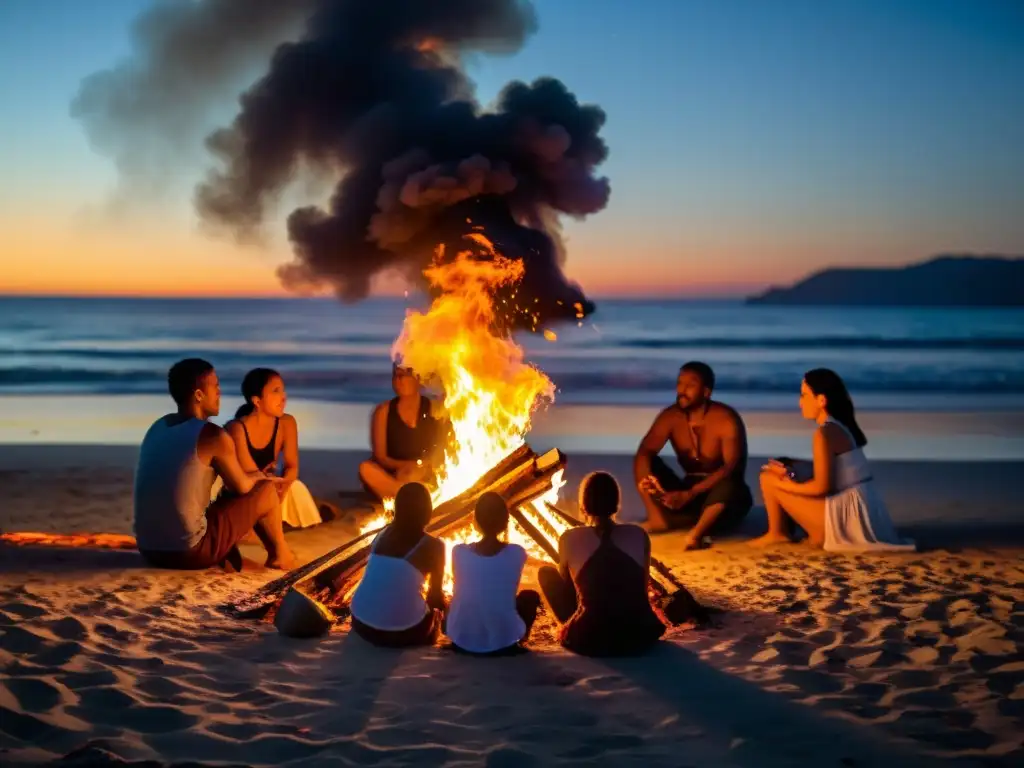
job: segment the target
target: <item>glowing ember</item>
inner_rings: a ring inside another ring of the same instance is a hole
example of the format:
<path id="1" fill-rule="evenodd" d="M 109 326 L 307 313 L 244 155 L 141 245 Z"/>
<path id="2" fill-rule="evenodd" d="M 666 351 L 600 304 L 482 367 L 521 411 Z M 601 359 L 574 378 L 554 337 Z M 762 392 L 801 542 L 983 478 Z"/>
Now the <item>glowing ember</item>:
<path id="1" fill-rule="evenodd" d="M 129 535 L 106 533 L 91 533 L 61 534 L 32 532 L 0 533 L 0 542 L 20 546 L 32 546 L 132 550 L 136 549 L 136 541 L 134 537 Z"/>
<path id="2" fill-rule="evenodd" d="M 471 488 L 490 469 L 524 443 L 534 408 L 553 399 L 554 385 L 546 375 L 525 361 L 523 349 L 509 336 L 495 330 L 501 324 L 492 298 L 499 288 L 515 285 L 523 275 L 523 263 L 500 256 L 483 233 L 477 232 L 465 236 L 485 251 L 486 259 L 474 258 L 469 250 L 447 260 L 443 248 L 438 249 L 433 264 L 423 273 L 439 295 L 425 313 L 408 310 L 402 331 L 391 354 L 425 381 L 444 392 L 444 406 L 452 426 L 453 442 L 446 450 L 444 464 L 437 472 L 432 493 L 435 506 Z M 561 472 L 553 479 L 553 489 L 545 498 L 522 509 L 540 531 L 556 537 L 567 527 L 547 510 L 543 502 L 556 502 L 562 481 Z M 451 593 L 450 551 L 455 544 L 477 538 L 469 527 L 445 539 L 448 556 L 445 591 Z M 523 545 L 532 555 L 546 557 L 533 541 L 512 525 L 507 540 Z M 387 523 L 393 511 L 393 499 L 386 499 L 383 514 L 364 523 L 362 533 Z"/>

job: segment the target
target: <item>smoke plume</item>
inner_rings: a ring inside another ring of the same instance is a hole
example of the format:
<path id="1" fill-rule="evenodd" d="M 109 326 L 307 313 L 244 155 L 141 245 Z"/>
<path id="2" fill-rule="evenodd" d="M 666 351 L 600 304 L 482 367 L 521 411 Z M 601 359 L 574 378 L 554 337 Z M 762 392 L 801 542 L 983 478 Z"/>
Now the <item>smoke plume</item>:
<path id="1" fill-rule="evenodd" d="M 238 113 L 231 125 L 216 131 L 206 141 L 217 162 L 196 190 L 195 204 L 202 221 L 243 238 L 260 234 L 282 194 L 304 167 L 332 171 L 339 180 L 327 206 L 295 209 L 286 222 L 295 258 L 279 270 L 283 283 L 296 290 L 329 287 L 345 301 L 365 297 L 375 275 L 395 269 L 417 280 L 439 241 L 461 249 L 462 235 L 481 226 L 507 256 L 524 259 L 527 268 L 519 299 L 535 305 L 547 320 L 592 309 L 577 286 L 567 283 L 561 269 L 558 215 L 581 217 L 603 209 L 609 198 L 609 181 L 594 174 L 608 153 L 599 132 L 606 118 L 600 107 L 580 104 L 561 82 L 552 78 L 507 84 L 491 111 L 482 110 L 460 62 L 467 53 L 514 53 L 537 27 L 533 7 L 525 0 L 321 0 L 258 3 L 252 0 L 210 0 L 188 3 L 188 35 L 150 34 L 159 49 L 139 53 L 146 66 L 141 76 L 94 80 L 91 89 L 92 125 L 128 129 L 152 124 L 147 116 L 173 107 L 177 98 L 194 101 L 214 86 L 224 69 L 191 57 L 202 39 L 204 51 L 220 38 L 235 58 L 265 46 L 269 26 L 280 25 L 282 37 L 263 76 L 242 94 Z M 194 76 L 194 94 L 169 93 L 166 100 L 142 93 L 171 74 Z M 304 18 L 303 30 L 290 41 L 288 23 L 296 12 Z"/>

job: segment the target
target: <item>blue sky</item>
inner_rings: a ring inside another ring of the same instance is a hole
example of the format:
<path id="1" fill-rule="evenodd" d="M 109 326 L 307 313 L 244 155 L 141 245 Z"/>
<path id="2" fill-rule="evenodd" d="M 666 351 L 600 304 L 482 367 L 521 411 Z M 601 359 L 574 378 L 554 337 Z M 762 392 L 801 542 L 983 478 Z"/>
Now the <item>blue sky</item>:
<path id="1" fill-rule="evenodd" d="M 585 221 L 569 223 L 570 273 L 602 292 L 722 293 L 793 279 L 831 264 L 899 264 L 947 251 L 1024 253 L 1024 3 L 1014 0 L 850 0 L 794 1 L 540 0 L 540 30 L 516 56 L 474 60 L 470 67 L 485 102 L 509 79 L 556 75 L 583 99 L 606 109 L 612 201 L 607 209 Z M 129 52 L 129 25 L 148 0 L 1 0 L 0 5 L 0 168 L 0 250 L 29 256 L 30 266 L 0 267 L 0 289 L 47 283 L 53 273 L 76 262 L 74 242 L 91 254 L 111 252 L 102 269 L 115 270 L 125 286 L 149 290 L 158 270 L 132 272 L 130 253 L 158 234 L 189 252 L 206 246 L 191 225 L 186 185 L 159 218 L 160 225 L 103 223 L 82 234 L 81 213 L 108 195 L 116 178 L 109 160 L 93 152 L 68 106 L 83 76 L 111 65 Z M 209 246 L 229 265 L 250 264 L 263 271 L 251 280 L 272 284 L 272 264 L 287 259 L 287 252 L 251 255 L 224 243 Z"/>

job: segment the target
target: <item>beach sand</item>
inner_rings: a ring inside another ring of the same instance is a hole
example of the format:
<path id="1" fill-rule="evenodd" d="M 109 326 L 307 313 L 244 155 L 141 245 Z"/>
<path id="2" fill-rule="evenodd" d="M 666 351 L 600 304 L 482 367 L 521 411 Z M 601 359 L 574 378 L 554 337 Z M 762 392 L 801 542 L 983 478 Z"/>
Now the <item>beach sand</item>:
<path id="1" fill-rule="evenodd" d="M 828 555 L 794 545 L 760 553 L 737 541 L 716 541 L 711 550 L 679 554 L 676 533 L 655 538 L 655 550 L 702 600 L 725 609 L 711 629 L 673 628 L 657 652 L 636 660 L 598 660 L 575 657 L 553 646 L 550 621 L 537 628 L 536 652 L 517 658 L 480 660 L 433 649 L 399 652 L 373 649 L 341 626 L 324 639 L 300 641 L 280 637 L 272 625 L 228 619 L 215 609 L 225 598 L 250 592 L 276 574 L 173 573 L 145 568 L 135 552 L 0 547 L 0 763 L 90 765 L 141 761 L 268 765 L 542 765 L 743 766 L 810 765 L 1019 764 L 1024 757 L 1024 579 L 1020 484 L 1024 463 L 878 462 L 875 476 L 903 532 L 935 550 L 895 555 Z M 130 532 L 133 449 L 123 445 L 0 446 L 1 529 Z M 339 502 L 338 490 L 354 487 L 358 452 L 310 450 L 303 453 L 302 477 L 316 494 Z M 353 511 L 336 522 L 288 535 L 300 557 L 309 558 L 335 547 L 358 527 L 359 513 Z M 571 455 L 568 491 L 586 471 L 602 466 L 628 480 L 630 457 Z M 746 533 L 763 529 L 763 511 L 754 510 Z M 751 480 L 761 461 L 751 459 Z"/>

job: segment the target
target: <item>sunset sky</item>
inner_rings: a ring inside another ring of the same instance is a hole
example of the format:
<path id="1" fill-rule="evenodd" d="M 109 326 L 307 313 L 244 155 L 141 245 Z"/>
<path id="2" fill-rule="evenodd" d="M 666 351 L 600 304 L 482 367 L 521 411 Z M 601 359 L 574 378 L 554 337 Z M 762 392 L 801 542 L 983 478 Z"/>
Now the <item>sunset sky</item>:
<path id="1" fill-rule="evenodd" d="M 555 75 L 583 100 L 604 107 L 610 156 L 603 169 L 613 185 L 610 206 L 587 220 L 567 222 L 569 273 L 593 294 L 723 295 L 796 280 L 810 271 L 832 265 L 901 264 L 944 252 L 1024 254 L 1024 2 L 1017 0 L 638 0 L 539 0 L 540 31 L 513 57 L 475 59 L 469 67 L 485 104 L 510 80 Z M 94 150 L 68 108 L 84 76 L 113 65 L 131 53 L 130 23 L 152 0 L 1 0 L 0 16 L 0 293 L 280 294 L 273 268 L 290 256 L 283 236 L 261 250 L 200 233 L 190 202 L 191 189 L 208 163 L 200 143 L 188 146 L 156 195 L 116 206 L 109 204 L 118 178 L 111 160 Z M 229 97 L 207 130 L 232 119 L 235 107 Z M 295 195 L 323 203 L 324 190 L 311 185 Z"/>

